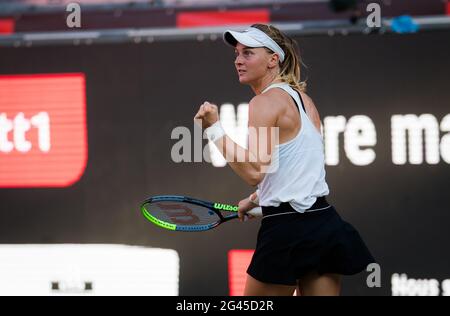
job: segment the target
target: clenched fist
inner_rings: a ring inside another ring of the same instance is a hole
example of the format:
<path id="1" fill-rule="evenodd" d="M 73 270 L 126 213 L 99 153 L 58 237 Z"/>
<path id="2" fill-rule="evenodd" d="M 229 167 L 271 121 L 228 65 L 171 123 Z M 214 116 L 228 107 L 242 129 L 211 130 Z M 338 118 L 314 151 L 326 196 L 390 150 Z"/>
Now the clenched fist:
<path id="1" fill-rule="evenodd" d="M 194 118 L 195 122 L 200 125 L 200 121 L 201 121 L 201 125 L 203 129 L 205 129 L 209 127 L 215 123 L 219 120 L 218 107 L 214 104 L 208 102 L 204 102 L 200 107 L 197 113 Z"/>

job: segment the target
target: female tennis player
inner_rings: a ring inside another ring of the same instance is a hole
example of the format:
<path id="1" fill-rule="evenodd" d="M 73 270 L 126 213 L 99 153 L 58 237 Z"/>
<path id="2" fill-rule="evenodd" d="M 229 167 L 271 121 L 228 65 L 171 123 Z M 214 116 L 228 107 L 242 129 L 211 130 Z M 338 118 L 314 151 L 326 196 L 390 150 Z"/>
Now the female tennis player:
<path id="1" fill-rule="evenodd" d="M 341 275 L 351 275 L 365 270 L 367 265 L 375 261 L 359 234 L 351 225 L 341 219 L 333 206 L 324 197 L 330 193 L 325 177 L 323 141 L 319 114 L 312 100 L 305 93 L 305 83 L 300 81 L 300 60 L 295 42 L 272 25 L 255 24 L 243 32 L 229 31 L 224 32 L 224 41 L 234 48 L 236 57 L 234 62 L 240 83 L 249 85 L 255 94 L 249 104 L 249 129 L 256 131 L 249 134 L 248 149 L 241 148 L 226 135 L 220 123 L 217 106 L 208 102 L 203 103 L 194 118 L 205 130 L 206 134 L 222 153 L 233 170 L 247 183 L 258 188 L 256 192 L 239 202 L 239 216 L 242 221 L 246 212 L 257 205 L 262 207 L 263 217 L 257 239 L 256 249 L 249 267 L 244 295 L 292 295 L 296 289 L 299 295 L 340 295 Z M 263 132 L 261 128 L 276 129 L 278 133 L 278 141 L 274 141 L 270 132 Z M 270 156 L 268 169 L 266 161 L 261 158 L 265 154 Z M 251 146 L 262 143 L 266 146 Z M 244 157 L 239 157 L 239 153 L 243 153 Z M 261 147 L 268 150 L 261 152 Z"/>

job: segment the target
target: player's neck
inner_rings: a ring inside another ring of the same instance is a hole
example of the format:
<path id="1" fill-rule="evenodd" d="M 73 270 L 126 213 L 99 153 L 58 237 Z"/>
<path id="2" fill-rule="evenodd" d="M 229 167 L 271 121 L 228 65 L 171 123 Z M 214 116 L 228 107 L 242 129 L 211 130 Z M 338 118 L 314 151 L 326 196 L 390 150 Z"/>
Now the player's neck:
<path id="1" fill-rule="evenodd" d="M 270 76 L 264 77 L 259 80 L 251 85 L 251 87 L 255 94 L 258 95 L 262 93 L 262 91 L 272 84 L 282 82 L 281 80 L 276 78 L 277 77 L 272 75 Z"/>

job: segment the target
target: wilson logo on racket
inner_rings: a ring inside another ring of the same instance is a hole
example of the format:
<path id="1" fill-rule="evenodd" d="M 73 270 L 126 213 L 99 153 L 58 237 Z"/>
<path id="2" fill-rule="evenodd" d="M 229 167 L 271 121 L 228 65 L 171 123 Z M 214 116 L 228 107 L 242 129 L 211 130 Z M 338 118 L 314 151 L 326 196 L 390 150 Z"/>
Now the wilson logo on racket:
<path id="1" fill-rule="evenodd" d="M 220 203 L 214 203 L 214 208 L 218 210 L 233 211 L 237 212 L 238 210 L 238 206 L 229 205 Z"/>

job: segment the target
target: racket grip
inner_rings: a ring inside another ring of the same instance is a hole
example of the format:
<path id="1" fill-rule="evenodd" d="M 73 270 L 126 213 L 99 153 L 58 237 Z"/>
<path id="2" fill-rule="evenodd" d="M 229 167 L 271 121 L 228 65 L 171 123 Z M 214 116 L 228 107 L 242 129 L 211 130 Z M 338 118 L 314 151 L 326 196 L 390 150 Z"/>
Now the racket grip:
<path id="1" fill-rule="evenodd" d="M 249 214 L 256 217 L 262 217 L 262 211 L 261 207 L 256 207 L 247 212 Z"/>

